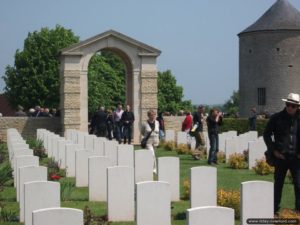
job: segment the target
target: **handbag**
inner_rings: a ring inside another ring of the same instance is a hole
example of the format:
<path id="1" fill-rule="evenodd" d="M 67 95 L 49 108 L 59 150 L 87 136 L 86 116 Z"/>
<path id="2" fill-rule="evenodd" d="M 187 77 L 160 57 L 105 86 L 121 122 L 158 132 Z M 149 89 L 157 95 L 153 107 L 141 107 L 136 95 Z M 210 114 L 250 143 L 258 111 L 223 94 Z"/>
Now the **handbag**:
<path id="1" fill-rule="evenodd" d="M 148 133 L 141 141 L 141 146 L 142 148 L 146 148 L 147 142 L 151 135 L 153 131 L 152 129 L 151 132 Z"/>

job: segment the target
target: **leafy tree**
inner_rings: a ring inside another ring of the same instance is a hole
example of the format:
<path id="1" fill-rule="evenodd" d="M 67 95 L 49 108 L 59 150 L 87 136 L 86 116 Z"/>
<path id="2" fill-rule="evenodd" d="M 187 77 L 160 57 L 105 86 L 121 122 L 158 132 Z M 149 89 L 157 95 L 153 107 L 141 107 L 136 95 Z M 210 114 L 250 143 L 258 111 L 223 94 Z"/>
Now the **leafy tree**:
<path id="1" fill-rule="evenodd" d="M 168 70 L 164 72 L 158 72 L 158 105 L 159 111 L 164 112 L 176 113 L 180 110 L 192 110 L 192 105 L 190 100 L 184 101 L 183 98 L 183 89 L 182 87 L 177 85 L 177 82 L 175 77 L 173 76 L 171 71 L 169 70 Z"/>
<path id="2" fill-rule="evenodd" d="M 6 84 L 5 93 L 9 100 L 12 106 L 16 107 L 19 104 L 23 105 L 25 108 L 29 108 L 38 105 L 49 107 L 57 107 L 59 103 L 59 63 L 58 56 L 59 50 L 79 41 L 79 38 L 70 30 L 66 29 L 61 26 L 57 25 L 55 29 L 43 28 L 39 31 L 30 32 L 24 42 L 24 47 L 22 51 L 18 49 L 15 54 L 15 61 L 14 66 L 7 66 L 3 77 Z"/>
<path id="3" fill-rule="evenodd" d="M 239 111 L 239 91 L 234 91 L 232 95 L 229 100 L 226 101 L 223 107 L 224 108 L 224 112 L 226 112 L 229 116 L 233 116 L 237 114 Z"/>
<path id="4" fill-rule="evenodd" d="M 89 99 L 88 103 L 89 107 L 89 113 L 95 112 L 97 108 L 101 105 L 111 109 L 115 107 L 118 102 L 125 103 L 126 92 L 125 77 L 125 66 L 122 60 L 118 56 L 113 53 L 107 51 L 103 51 L 94 55 L 90 61 L 88 69 L 88 88 Z"/>

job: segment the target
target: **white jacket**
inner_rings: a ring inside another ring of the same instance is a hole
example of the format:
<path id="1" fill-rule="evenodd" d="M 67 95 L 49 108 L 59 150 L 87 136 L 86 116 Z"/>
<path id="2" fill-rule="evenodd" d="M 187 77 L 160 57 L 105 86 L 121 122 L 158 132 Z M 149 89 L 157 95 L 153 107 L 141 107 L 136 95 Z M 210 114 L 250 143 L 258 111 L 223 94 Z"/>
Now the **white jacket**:
<path id="1" fill-rule="evenodd" d="M 155 128 L 152 132 L 147 142 L 147 144 L 152 144 L 150 145 L 158 146 L 159 144 L 159 123 L 156 119 L 155 124 Z M 151 132 L 151 128 L 147 121 L 142 123 L 141 132 L 142 136 L 144 137 L 149 133 Z"/>

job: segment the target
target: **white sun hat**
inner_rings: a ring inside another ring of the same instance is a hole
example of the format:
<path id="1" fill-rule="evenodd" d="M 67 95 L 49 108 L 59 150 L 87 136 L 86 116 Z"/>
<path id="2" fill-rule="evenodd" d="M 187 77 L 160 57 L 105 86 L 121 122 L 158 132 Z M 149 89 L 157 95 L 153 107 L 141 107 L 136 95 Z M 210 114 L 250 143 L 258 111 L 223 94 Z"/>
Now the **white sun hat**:
<path id="1" fill-rule="evenodd" d="M 288 99 L 282 99 L 282 101 L 293 104 L 298 105 L 300 105 L 300 99 L 299 94 L 291 93 L 290 93 L 287 98 Z"/>

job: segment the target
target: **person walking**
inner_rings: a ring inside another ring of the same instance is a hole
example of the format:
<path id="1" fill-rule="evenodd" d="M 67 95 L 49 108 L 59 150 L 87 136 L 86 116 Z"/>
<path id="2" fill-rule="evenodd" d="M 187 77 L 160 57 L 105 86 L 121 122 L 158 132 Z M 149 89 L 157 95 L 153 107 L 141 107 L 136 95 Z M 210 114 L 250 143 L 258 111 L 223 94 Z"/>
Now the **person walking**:
<path id="1" fill-rule="evenodd" d="M 159 139 L 162 140 L 164 139 L 165 135 L 165 125 L 164 121 L 163 114 L 161 111 L 156 119 L 159 123 Z"/>
<path id="2" fill-rule="evenodd" d="M 208 135 L 210 144 L 210 147 L 208 159 L 208 163 L 209 165 L 213 165 L 218 164 L 217 159 L 217 154 L 219 150 L 219 127 L 222 123 L 222 113 L 218 111 L 220 110 L 213 108 L 215 109 L 211 109 L 208 117 L 207 118 Z"/>
<path id="3" fill-rule="evenodd" d="M 157 171 L 156 166 L 155 147 L 157 147 L 159 144 L 159 123 L 156 119 L 156 112 L 153 110 L 149 110 L 147 114 L 148 118 L 148 120 L 142 124 L 141 130 L 142 138 L 148 137 L 148 139 L 146 145 L 146 149 L 150 150 L 153 156 L 153 162 L 154 160 L 153 168 L 153 172 L 156 173 Z"/>
<path id="4" fill-rule="evenodd" d="M 107 133 L 107 114 L 105 112 L 105 108 L 102 106 L 100 106 L 98 111 L 95 114 L 92 120 L 91 125 L 92 123 L 92 127 L 93 133 L 94 133 L 99 137 L 106 137 Z"/>
<path id="5" fill-rule="evenodd" d="M 256 109 L 257 108 L 253 107 L 250 112 L 249 121 L 249 125 L 250 131 L 256 131 L 256 124 L 257 116 Z"/>
<path id="6" fill-rule="evenodd" d="M 24 108 L 20 105 L 18 105 L 17 109 L 18 107 L 18 110 L 15 114 L 16 117 L 26 117 L 27 116 L 25 112 L 24 113 Z"/>
<path id="7" fill-rule="evenodd" d="M 184 132 L 189 133 L 190 129 L 191 130 L 193 122 L 193 120 L 190 112 L 186 112 L 186 116 L 182 124 L 182 128 L 181 131 Z"/>
<path id="8" fill-rule="evenodd" d="M 107 123 L 106 121 L 107 127 L 107 138 L 110 140 L 112 140 L 112 133 L 114 129 L 114 122 L 112 110 L 107 110 Z"/>
<path id="9" fill-rule="evenodd" d="M 133 124 L 135 120 L 134 114 L 131 110 L 131 108 L 128 104 L 126 107 L 126 109 L 122 115 L 121 120 L 121 121 L 123 125 L 123 132 L 124 144 L 126 144 L 128 139 L 128 144 L 131 144 L 132 136 L 132 132 Z"/>
<path id="10" fill-rule="evenodd" d="M 205 112 L 205 107 L 201 105 L 200 105 L 197 110 L 198 111 L 194 113 L 193 118 L 193 127 L 191 131 L 191 133 L 195 136 L 196 142 L 196 150 L 203 151 L 205 151 L 205 139 L 203 131 L 203 125 L 205 118 L 204 114 Z M 195 158 L 198 159 L 198 157 Z"/>
<path id="11" fill-rule="evenodd" d="M 115 131 L 114 135 L 116 139 L 119 143 L 120 144 L 121 144 L 123 136 L 122 129 L 122 123 L 121 121 L 122 115 L 124 112 L 122 108 L 122 104 L 120 103 L 118 103 L 116 111 L 114 113 L 115 130 Z"/>
<path id="12" fill-rule="evenodd" d="M 284 181 L 288 170 L 290 170 L 293 180 L 295 196 L 295 210 L 300 212 L 300 112 L 299 114 L 300 99 L 298 94 L 290 93 L 286 99 L 282 99 L 285 103 L 285 108 L 280 112 L 273 114 L 268 122 L 263 135 L 267 148 L 266 157 L 269 164 L 275 166 L 274 181 L 274 213 L 278 215 L 281 200 Z"/>

